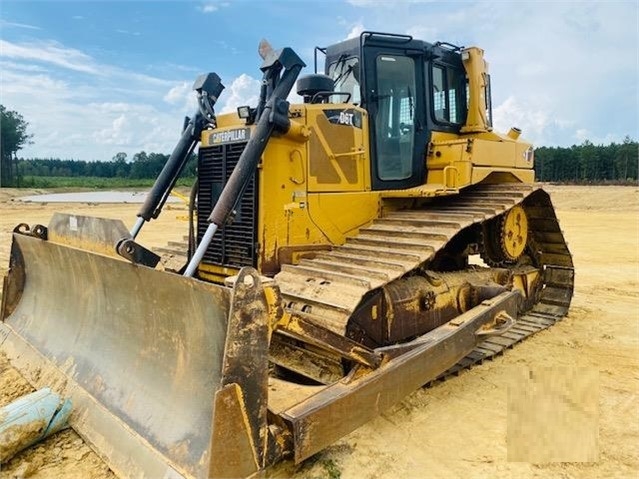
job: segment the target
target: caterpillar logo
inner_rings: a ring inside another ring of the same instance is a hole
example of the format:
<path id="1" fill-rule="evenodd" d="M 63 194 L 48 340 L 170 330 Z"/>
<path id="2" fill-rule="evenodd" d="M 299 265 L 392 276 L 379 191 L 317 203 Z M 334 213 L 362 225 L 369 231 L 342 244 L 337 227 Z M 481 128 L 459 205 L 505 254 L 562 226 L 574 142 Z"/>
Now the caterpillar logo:
<path id="1" fill-rule="evenodd" d="M 213 132 L 209 137 L 208 144 L 211 145 L 217 145 L 227 143 L 231 143 L 248 141 L 250 137 L 250 128 L 239 128 L 241 129 L 226 130 L 228 131 Z"/>

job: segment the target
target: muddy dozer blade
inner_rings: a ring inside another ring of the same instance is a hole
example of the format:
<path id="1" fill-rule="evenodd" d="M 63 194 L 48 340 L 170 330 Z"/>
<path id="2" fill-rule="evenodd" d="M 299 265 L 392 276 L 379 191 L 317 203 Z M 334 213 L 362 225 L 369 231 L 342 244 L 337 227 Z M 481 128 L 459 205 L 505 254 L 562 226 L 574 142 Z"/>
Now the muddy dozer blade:
<path id="1" fill-rule="evenodd" d="M 228 289 L 23 234 L 14 233 L 9 274 L 5 280 L 0 328 L 0 348 L 28 380 L 37 386 L 46 385 L 71 398 L 74 406 L 71 423 L 121 477 L 147 477 L 168 478 L 208 476 L 212 418 L 215 394 L 219 388 L 223 361 L 230 297 Z"/>

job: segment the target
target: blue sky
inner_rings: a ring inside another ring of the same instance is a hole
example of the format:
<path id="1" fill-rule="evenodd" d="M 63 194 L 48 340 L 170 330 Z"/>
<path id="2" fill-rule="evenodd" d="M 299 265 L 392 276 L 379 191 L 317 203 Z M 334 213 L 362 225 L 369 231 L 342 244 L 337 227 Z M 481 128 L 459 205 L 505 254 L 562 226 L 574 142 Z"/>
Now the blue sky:
<path id="1" fill-rule="evenodd" d="M 218 103 L 218 110 L 228 111 L 240 104 L 254 104 L 259 90 L 257 43 L 266 37 L 274 47 L 292 46 L 305 60 L 311 73 L 314 45 L 324 46 L 359 34 L 363 29 L 410 34 L 425 41 L 442 41 L 483 48 L 491 70 L 496 129 L 504 131 L 515 125 L 523 129 L 523 136 L 540 146 L 580 144 L 585 138 L 597 143 L 621 142 L 626 135 L 638 139 L 639 85 L 639 2 L 633 2 L 445 2 L 410 0 L 393 2 L 373 0 L 267 1 L 22 1 L 2 0 L 0 7 L 0 103 L 23 114 L 34 134 L 34 144 L 21 151 L 20 156 L 110 160 L 117 152 L 169 152 L 178 137 L 184 115 L 192 113 L 195 102 L 190 88 L 197 74 L 215 70 L 227 86 Z"/>

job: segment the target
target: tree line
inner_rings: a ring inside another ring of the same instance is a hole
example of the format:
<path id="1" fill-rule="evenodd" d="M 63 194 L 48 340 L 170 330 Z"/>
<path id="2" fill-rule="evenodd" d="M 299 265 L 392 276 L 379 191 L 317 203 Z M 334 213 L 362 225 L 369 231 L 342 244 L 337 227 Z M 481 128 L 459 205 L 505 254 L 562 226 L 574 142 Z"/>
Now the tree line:
<path id="1" fill-rule="evenodd" d="M 155 153 L 148 153 L 142 151 L 133 155 L 130 161 L 124 152 L 117 153 L 110 161 L 91 161 L 50 158 L 21 159 L 17 160 L 17 169 L 21 178 L 32 177 L 88 177 L 111 178 L 140 179 L 151 179 L 156 178 L 169 158 L 169 154 Z M 195 177 L 197 161 L 196 157 L 193 153 L 185 166 L 182 177 Z"/>
<path id="2" fill-rule="evenodd" d="M 114 178 L 134 180 L 156 178 L 169 158 L 169 154 L 142 151 L 134 154 L 130 160 L 124 152 L 117 153 L 110 161 L 89 161 L 53 158 L 38 158 L 26 159 L 17 157 L 17 152 L 32 142 L 33 135 L 27 132 L 28 123 L 19 112 L 9 110 L 0 104 L 0 187 L 19 186 L 31 186 L 34 177 L 55 177 L 60 178 L 81 177 Z M 197 158 L 193 153 L 184 168 L 181 177 L 194 178 L 196 174 Z"/>
<path id="3" fill-rule="evenodd" d="M 130 160 L 124 152 L 117 153 L 110 161 L 65 160 L 54 158 L 37 158 L 29 159 L 17 158 L 17 152 L 31 142 L 32 135 L 27 132 L 28 124 L 18 112 L 11 111 L 0 105 L 1 118 L 0 151 L 0 186 L 29 186 L 28 178 L 41 177 L 87 177 L 127 179 L 132 180 L 156 178 L 169 157 L 168 154 L 141 151 L 133 155 Z M 638 179 L 639 143 L 627 136 L 621 144 L 595 145 L 587 140 L 580 145 L 574 145 L 570 147 L 540 147 L 535 150 L 535 168 L 536 180 L 546 182 L 597 183 L 636 183 Z M 197 157 L 192 154 L 181 177 L 194 178 L 196 174 Z"/>
<path id="4" fill-rule="evenodd" d="M 621 183 L 638 182 L 639 144 L 627 137 L 621 144 L 595 145 L 588 141 L 569 147 L 542 147 L 535 149 L 535 176 L 538 181 L 568 183 Z M 17 164 L 17 171 L 20 177 L 90 177 L 136 179 L 152 179 L 157 177 L 170 155 L 159 153 L 147 153 L 141 150 L 130 159 L 122 152 L 115 155 L 111 161 L 93 161 L 49 159 L 18 159 Z M 182 174 L 183 177 L 195 177 L 197 161 L 194 153 L 189 160 Z"/>
<path id="5" fill-rule="evenodd" d="M 536 180 L 546 182 L 579 183 L 636 183 L 638 178 L 639 152 L 639 144 L 627 136 L 621 144 L 613 143 L 606 145 L 595 145 L 587 140 L 580 145 L 574 145 L 570 147 L 542 147 L 535 149 L 535 168 Z"/>

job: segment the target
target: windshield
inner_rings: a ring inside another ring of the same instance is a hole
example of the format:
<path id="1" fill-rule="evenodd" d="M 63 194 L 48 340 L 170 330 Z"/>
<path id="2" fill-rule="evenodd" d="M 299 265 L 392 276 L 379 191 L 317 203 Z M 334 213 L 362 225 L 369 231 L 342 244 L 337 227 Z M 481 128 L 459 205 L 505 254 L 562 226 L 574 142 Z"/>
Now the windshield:
<path id="1" fill-rule="evenodd" d="M 346 59 L 345 57 L 341 57 L 329 66 L 328 75 L 334 80 L 334 90 L 338 92 L 346 92 L 351 94 L 350 103 L 359 104 L 361 99 L 359 82 L 356 77 L 359 70 L 358 59 L 357 57 L 353 57 Z"/>

